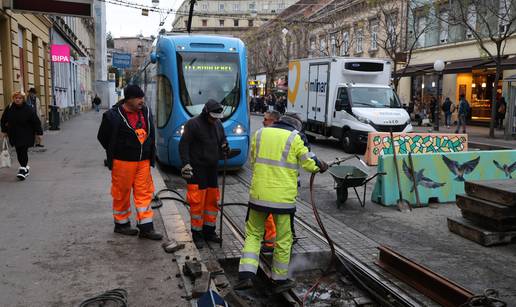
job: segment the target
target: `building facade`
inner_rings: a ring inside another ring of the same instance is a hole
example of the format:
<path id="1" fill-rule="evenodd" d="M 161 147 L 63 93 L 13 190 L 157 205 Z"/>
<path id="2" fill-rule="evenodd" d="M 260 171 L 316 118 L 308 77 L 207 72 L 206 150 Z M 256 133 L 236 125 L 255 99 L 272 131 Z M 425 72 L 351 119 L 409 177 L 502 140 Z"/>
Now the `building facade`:
<path id="1" fill-rule="evenodd" d="M 292 0 L 266 0 L 262 1 L 246 0 L 232 0 L 218 1 L 200 0 L 195 3 L 191 32 L 196 33 L 227 35 L 241 37 L 245 32 L 251 28 L 259 27 L 276 16 L 289 6 L 296 2 Z M 179 32 L 186 31 L 187 26 L 190 1 L 186 0 L 180 7 L 172 24 L 173 32 Z"/>
<path id="2" fill-rule="evenodd" d="M 53 27 L 51 33 L 51 43 L 57 45 L 66 45 L 70 50 L 70 62 L 52 62 L 52 75 L 55 104 L 59 109 L 63 120 L 67 120 L 70 116 L 90 107 L 95 88 L 94 84 L 95 76 L 95 70 L 90 67 L 94 67 L 95 59 L 95 35 L 94 20 L 85 18 L 58 16 L 51 16 Z"/>
<path id="3" fill-rule="evenodd" d="M 453 102 L 458 103 L 460 95 L 464 95 L 470 103 L 472 110 L 472 123 L 484 124 L 490 121 L 492 103 L 502 96 L 506 90 L 502 79 L 516 74 L 516 38 L 513 34 L 515 29 L 506 29 L 503 20 L 516 21 L 514 11 L 516 7 L 514 2 L 500 0 L 500 9 L 494 14 L 487 16 L 487 10 L 478 10 L 470 8 L 468 18 L 471 28 L 451 21 L 454 11 L 447 6 L 442 6 L 437 10 L 433 8 L 425 12 L 411 17 L 408 22 L 414 22 L 414 28 L 427 26 L 427 30 L 417 41 L 412 60 L 405 72 L 400 84 L 399 92 L 401 96 L 427 103 L 433 97 L 449 97 Z M 509 35 L 504 44 L 501 65 L 501 77 L 497 85 L 495 82 L 496 64 L 481 47 L 479 43 L 475 38 L 475 33 L 482 36 L 486 48 L 496 55 L 495 44 L 490 40 L 489 36 L 497 37 L 500 32 L 508 30 Z M 446 63 L 441 83 L 437 73 L 433 68 L 433 63 L 439 59 Z M 502 19 L 504 8 L 511 11 Z M 493 89 L 497 90 L 494 98 Z"/>
<path id="4" fill-rule="evenodd" d="M 0 9 L 0 67 L 1 71 L 0 88 L 0 113 L 11 103 L 12 92 L 21 91 L 27 93 L 30 88 L 35 88 L 41 101 L 37 109 L 43 123 L 48 122 L 48 107 L 51 103 L 52 92 L 51 83 L 50 52 L 50 45 L 51 43 L 50 32 L 52 25 L 51 21 L 46 17 L 29 14 L 18 14 L 6 9 L 7 10 Z"/>
<path id="5" fill-rule="evenodd" d="M 114 47 L 111 53 L 111 63 L 112 61 L 112 53 L 117 52 L 123 52 L 131 54 L 131 68 L 125 70 L 126 75 L 130 75 L 137 71 L 141 65 L 145 63 L 146 58 L 149 56 L 152 46 L 154 39 L 153 37 L 144 37 L 142 35 L 138 36 L 132 37 L 127 37 L 113 38 L 114 43 Z"/>

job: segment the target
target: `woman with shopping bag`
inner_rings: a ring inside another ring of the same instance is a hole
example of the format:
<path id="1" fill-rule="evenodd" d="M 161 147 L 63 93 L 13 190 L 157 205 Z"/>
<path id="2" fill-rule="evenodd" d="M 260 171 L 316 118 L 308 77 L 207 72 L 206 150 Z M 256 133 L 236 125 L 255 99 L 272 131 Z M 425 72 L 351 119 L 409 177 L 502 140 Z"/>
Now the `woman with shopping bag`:
<path id="1" fill-rule="evenodd" d="M 28 157 L 28 148 L 33 146 L 35 141 L 35 137 L 43 134 L 41 123 L 34 109 L 29 106 L 25 103 L 25 93 L 18 91 L 12 95 L 13 102 L 5 110 L 0 120 L 3 139 L 8 138 L 10 145 L 15 147 L 18 161 L 20 165 L 18 170 L 17 177 L 20 180 L 25 180 L 29 174 Z"/>

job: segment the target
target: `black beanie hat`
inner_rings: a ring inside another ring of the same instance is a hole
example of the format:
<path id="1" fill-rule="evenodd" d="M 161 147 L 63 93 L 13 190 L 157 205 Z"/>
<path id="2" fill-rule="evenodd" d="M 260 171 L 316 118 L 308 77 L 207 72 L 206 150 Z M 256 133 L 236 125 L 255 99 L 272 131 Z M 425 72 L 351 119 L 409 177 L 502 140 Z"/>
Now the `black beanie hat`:
<path id="1" fill-rule="evenodd" d="M 135 85 L 127 85 L 124 89 L 124 99 L 139 98 L 141 98 L 145 96 L 144 92 L 142 90 L 139 86 Z"/>

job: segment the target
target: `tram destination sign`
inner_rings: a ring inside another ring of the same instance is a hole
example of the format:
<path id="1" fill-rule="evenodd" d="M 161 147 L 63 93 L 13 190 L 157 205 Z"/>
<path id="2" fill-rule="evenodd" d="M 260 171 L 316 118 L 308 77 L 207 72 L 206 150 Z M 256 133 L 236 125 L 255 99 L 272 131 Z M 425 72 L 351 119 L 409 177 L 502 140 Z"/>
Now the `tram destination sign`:
<path id="1" fill-rule="evenodd" d="M 131 68 L 131 54 L 129 53 L 113 53 L 112 56 L 112 66 L 121 69 Z"/>
<path id="2" fill-rule="evenodd" d="M 93 0 L 10 0 L 10 8 L 14 11 L 21 11 L 34 13 L 64 15 L 82 17 L 93 17 Z"/>

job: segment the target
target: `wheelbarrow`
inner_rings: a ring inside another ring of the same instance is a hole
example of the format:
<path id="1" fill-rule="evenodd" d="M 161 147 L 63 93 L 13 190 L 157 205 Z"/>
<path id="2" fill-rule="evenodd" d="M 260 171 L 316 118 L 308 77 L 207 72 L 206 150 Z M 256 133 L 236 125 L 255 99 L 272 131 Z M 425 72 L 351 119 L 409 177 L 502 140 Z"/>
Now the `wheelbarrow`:
<path id="1" fill-rule="evenodd" d="M 353 189 L 362 208 L 365 206 L 365 202 L 367 186 L 367 183 L 376 177 L 380 175 L 385 175 L 386 173 L 381 172 L 377 173 L 370 177 L 364 171 L 357 167 L 348 165 L 333 165 L 328 170 L 334 179 L 334 189 L 336 189 L 337 195 L 337 206 L 338 208 L 345 203 L 348 198 L 348 188 L 353 188 Z M 361 198 L 356 188 L 364 185 L 363 192 L 363 198 Z"/>

